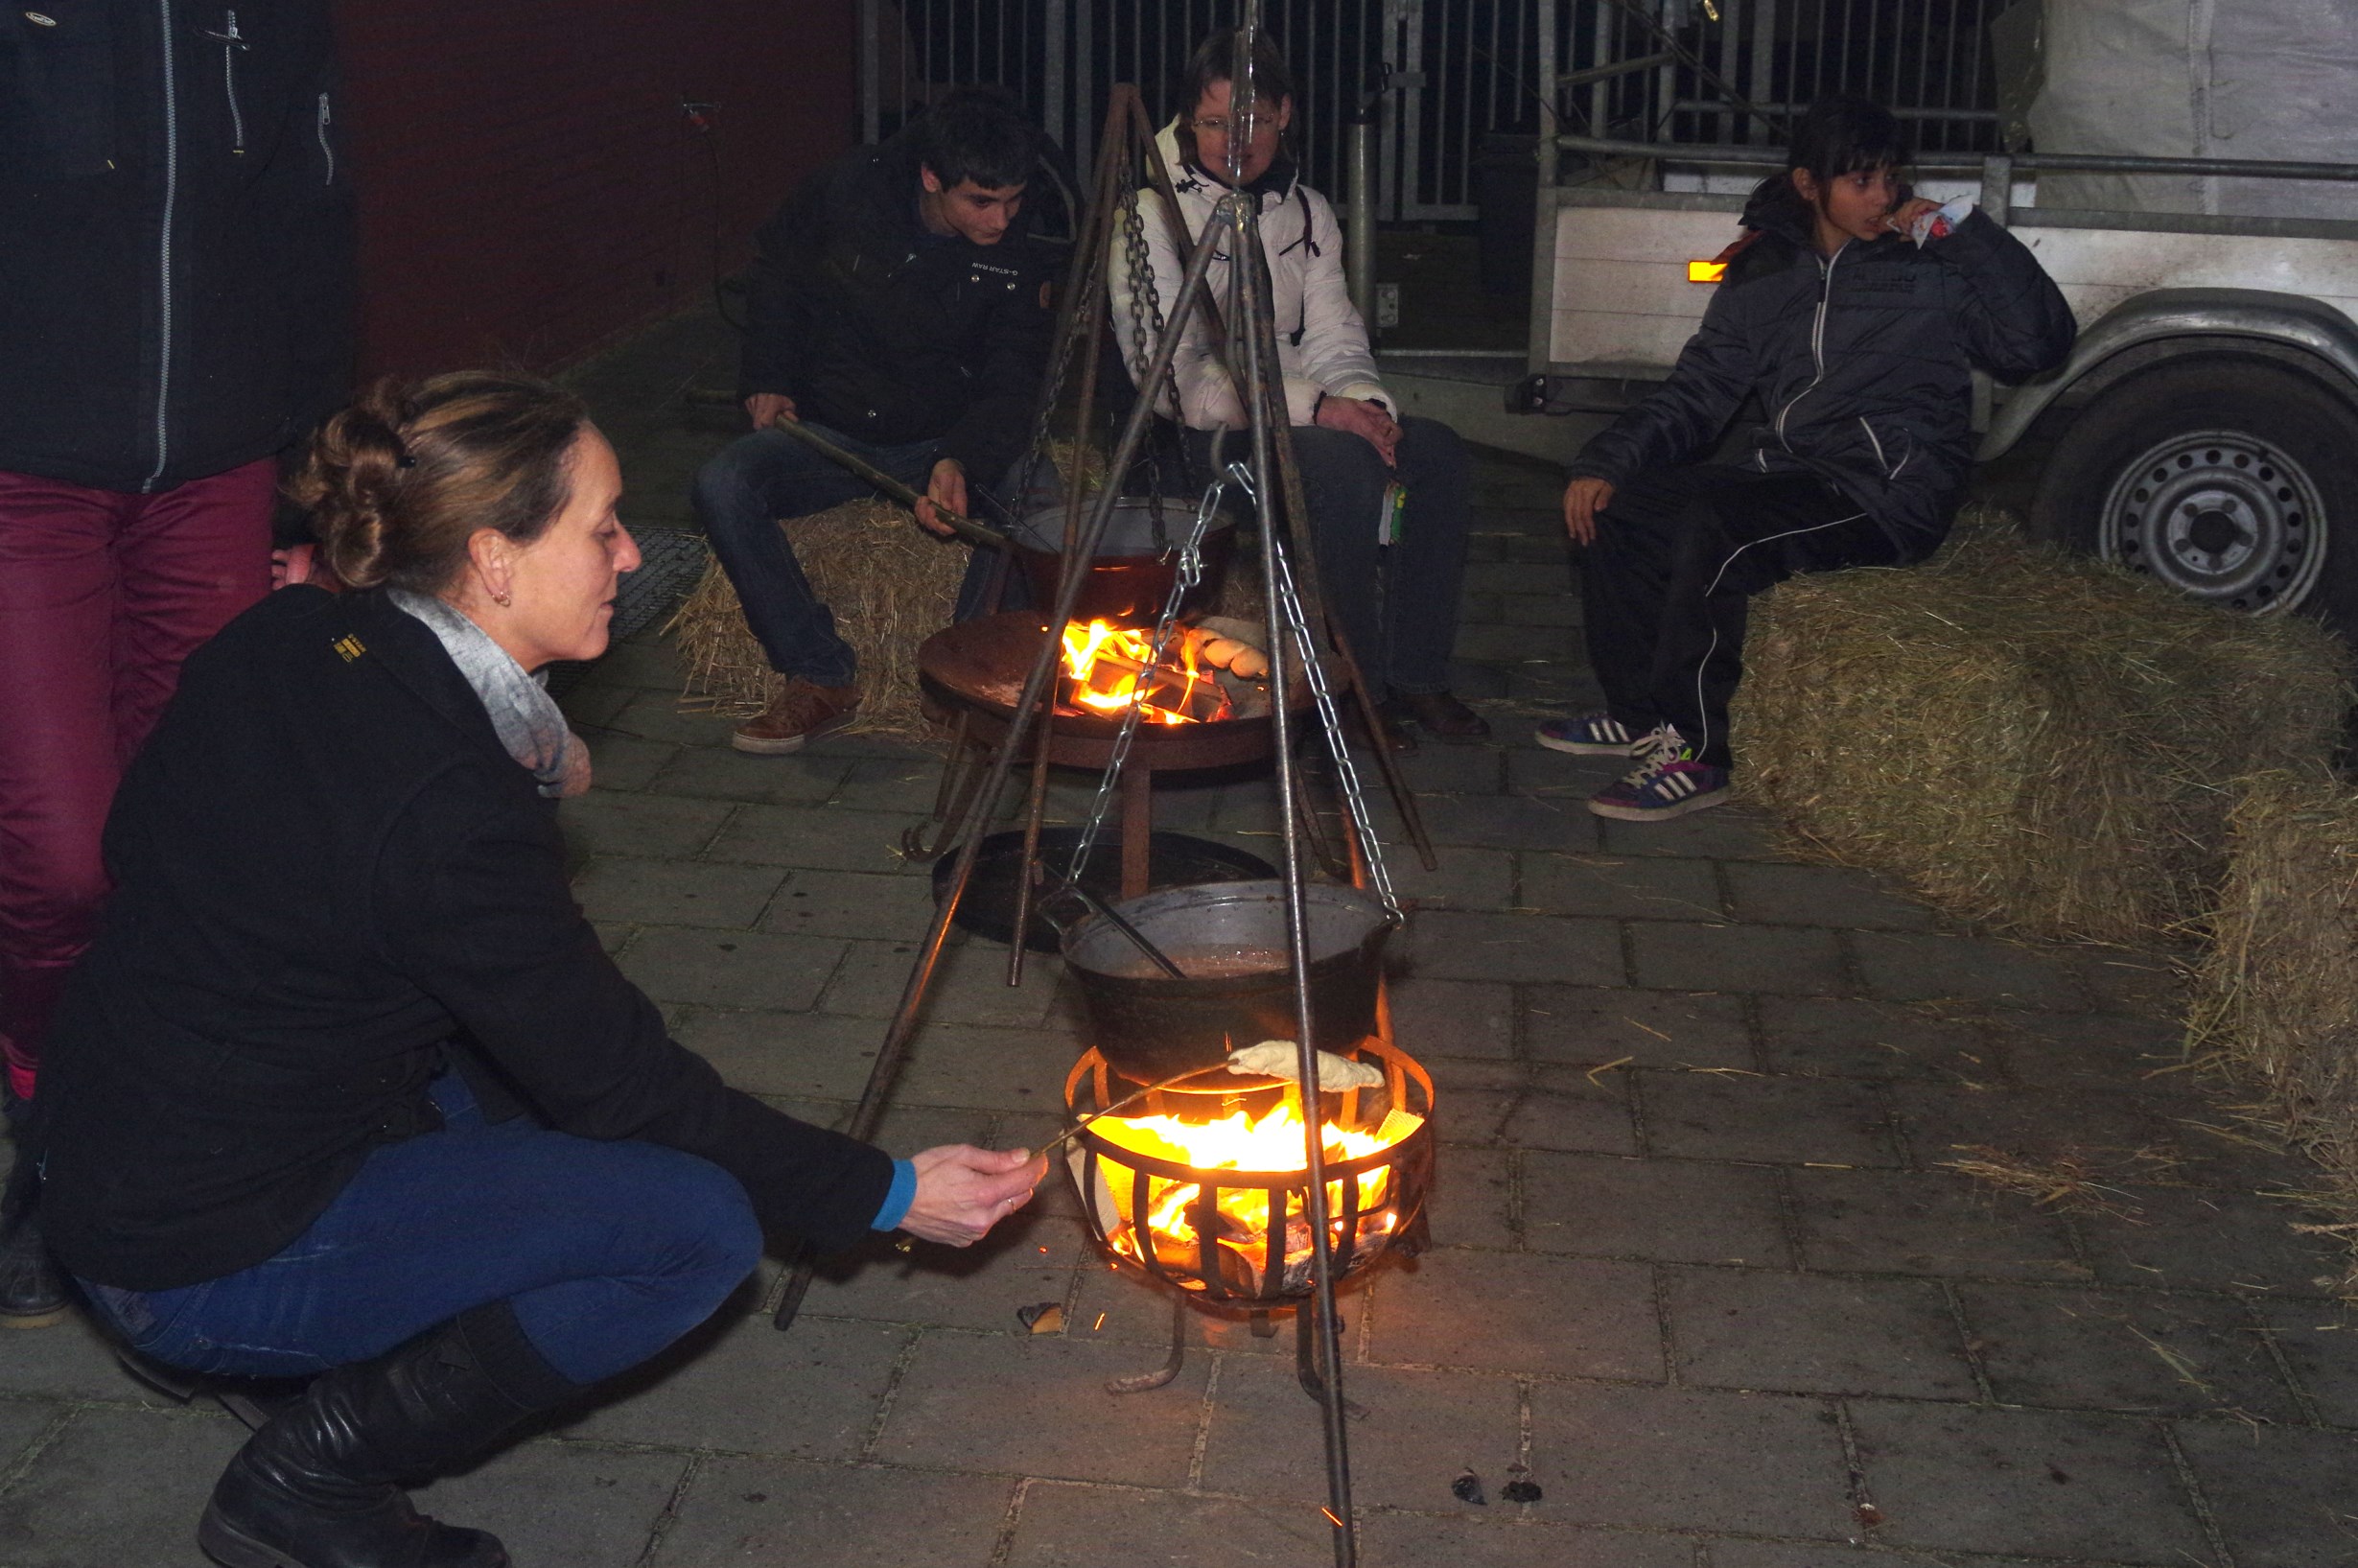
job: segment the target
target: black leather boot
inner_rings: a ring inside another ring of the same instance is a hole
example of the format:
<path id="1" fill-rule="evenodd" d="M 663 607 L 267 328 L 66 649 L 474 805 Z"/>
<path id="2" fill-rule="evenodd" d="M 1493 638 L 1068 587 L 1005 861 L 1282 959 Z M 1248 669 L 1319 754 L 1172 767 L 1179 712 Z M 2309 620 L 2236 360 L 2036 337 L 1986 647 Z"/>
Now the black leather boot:
<path id="1" fill-rule="evenodd" d="M 51 1260 L 37 1223 L 37 1180 L 28 1158 L 20 1154 L 0 1195 L 0 1326 L 22 1329 L 48 1326 L 64 1318 L 72 1297 L 65 1278 Z M 11 1104 L 9 1121 L 14 1122 L 16 1107 Z"/>
<path id="2" fill-rule="evenodd" d="M 0 1221 L 0 1326 L 14 1328 L 38 1328 L 56 1323 L 67 1314 L 71 1299 L 66 1282 L 50 1258 L 34 1213 L 27 1209 L 8 1221 Z"/>
<path id="3" fill-rule="evenodd" d="M 443 1525 L 417 1512 L 398 1484 L 458 1465 L 581 1391 L 549 1367 L 525 1338 L 505 1303 L 476 1309 L 372 1362 L 331 1369 L 319 1377 L 296 1403 L 268 1421 L 232 1460 L 217 1484 L 198 1533 L 203 1552 L 225 1568 L 505 1568 L 510 1559 L 499 1539 L 483 1532 Z"/>

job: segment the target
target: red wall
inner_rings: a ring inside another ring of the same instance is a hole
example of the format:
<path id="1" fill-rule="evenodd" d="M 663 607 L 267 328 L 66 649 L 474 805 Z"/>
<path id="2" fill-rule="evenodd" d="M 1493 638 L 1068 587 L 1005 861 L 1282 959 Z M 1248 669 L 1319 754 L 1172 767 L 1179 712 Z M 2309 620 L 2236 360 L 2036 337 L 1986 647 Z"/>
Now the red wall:
<path id="1" fill-rule="evenodd" d="M 706 142 L 678 108 L 681 99 L 717 103 L 724 271 L 742 263 L 747 238 L 801 176 L 850 145 L 854 117 L 853 0 L 338 0 L 345 101 L 339 115 L 361 199 L 361 371 L 412 373 L 488 363 L 549 368 L 707 294 L 712 269 L 713 183 Z"/>

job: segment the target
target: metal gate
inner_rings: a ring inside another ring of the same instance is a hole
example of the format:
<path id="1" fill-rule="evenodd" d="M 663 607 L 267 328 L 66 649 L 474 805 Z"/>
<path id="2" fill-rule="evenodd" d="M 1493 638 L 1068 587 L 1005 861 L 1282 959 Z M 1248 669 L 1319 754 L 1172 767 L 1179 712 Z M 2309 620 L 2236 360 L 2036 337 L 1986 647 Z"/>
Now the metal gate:
<path id="1" fill-rule="evenodd" d="M 1479 216 L 1478 185 L 1485 166 L 1531 164 L 1546 104 L 1554 99 L 1559 129 L 1631 139 L 1777 142 L 1795 109 L 1833 90 L 1874 96 L 1916 123 L 1926 151 L 1995 151 L 1998 120 L 1987 29 L 2005 0 L 1266 0 L 1264 13 L 1302 85 L 1296 112 L 1309 183 L 1339 198 L 1345 126 L 1360 103 L 1372 99 L 1381 114 L 1376 192 L 1382 219 L 1459 222 Z M 1109 86 L 1133 81 L 1164 116 L 1190 50 L 1206 32 L 1237 22 L 1241 0 L 860 0 L 862 131 L 874 141 L 954 85 L 992 82 L 1016 93 L 1085 171 L 1091 158 Z"/>

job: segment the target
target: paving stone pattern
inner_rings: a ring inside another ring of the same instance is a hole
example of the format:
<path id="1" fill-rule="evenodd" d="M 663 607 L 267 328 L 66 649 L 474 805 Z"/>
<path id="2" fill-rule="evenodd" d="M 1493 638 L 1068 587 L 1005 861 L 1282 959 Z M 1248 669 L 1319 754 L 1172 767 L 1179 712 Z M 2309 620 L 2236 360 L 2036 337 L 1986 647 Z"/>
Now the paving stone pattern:
<path id="1" fill-rule="evenodd" d="M 1462 683 L 1497 727 L 1495 745 L 1428 749 L 1407 761 L 1441 848 L 1437 872 L 1392 853 L 1416 911 L 1391 983 L 1402 1042 L 1432 1065 L 1441 1093 L 1433 1251 L 1356 1283 L 1342 1299 L 1363 1560 L 1376 1568 L 1826 1568 L 1880 1561 L 2308 1568 L 2358 1562 L 2358 1326 L 2323 1289 L 2329 1262 L 2270 1192 L 2301 1180 L 2300 1163 L 2238 1137 L 2213 1088 L 2180 1071 L 2167 966 L 2111 950 L 2026 948 L 1954 929 L 1879 878 L 1809 862 L 1739 807 L 1651 829 L 1604 828 L 1580 806 L 1611 769 L 1531 747 L 1532 720 L 1593 694 L 1564 622 L 1577 618 L 1545 470 L 1482 463 Z M 426 1505 L 502 1531 L 520 1563 L 922 1568 L 1330 1563 L 1317 1410 L 1293 1380 L 1292 1338 L 1203 1320 L 1183 1373 L 1160 1392 L 1115 1397 L 1104 1383 L 1157 1363 L 1169 1324 L 1164 1299 L 1093 1256 L 1069 1194 L 1056 1189 L 971 1253 L 876 1247 L 829 1265 L 791 1335 L 769 1328 L 773 1263 L 709 1326 L 588 1411 L 426 1492 Z M 934 761 L 913 748 L 850 736 L 768 761 L 729 752 L 725 722 L 680 713 L 671 655 L 651 638 L 617 650 L 568 699 L 597 755 L 600 787 L 563 809 L 583 900 L 625 969 L 729 1079 L 804 1116 L 840 1122 L 864 1080 L 930 908 L 928 877 L 896 849 L 930 798 Z M 175 1408 L 124 1378 L 86 1329 L 69 1325 L 0 1343 L 0 1566 L 198 1564 L 193 1519 L 239 1429 L 218 1413 Z M 884 1132 L 892 1147 L 1045 1137 L 1079 1029 L 1052 957 L 1008 990 L 997 947 L 953 948 Z M 1163 790 L 1164 820 L 1271 854 L 1265 784 Z M 694 330 L 625 350 L 605 392 L 711 379 L 725 346 Z M 625 408 L 625 474 L 669 485 L 720 437 Z M 2090 1172 L 2083 1203 L 2044 1208 L 1951 1162 L 2041 1167 L 2069 1156 Z M 1016 1307 L 1062 1303 L 1062 1333 L 1026 1333 Z M 1488 1505 L 1459 1502 L 1449 1483 L 1472 1468 Z M 1526 1474 L 1542 1499 L 1509 1505 L 1500 1488 Z M 673 521 L 642 487 L 634 517 Z"/>

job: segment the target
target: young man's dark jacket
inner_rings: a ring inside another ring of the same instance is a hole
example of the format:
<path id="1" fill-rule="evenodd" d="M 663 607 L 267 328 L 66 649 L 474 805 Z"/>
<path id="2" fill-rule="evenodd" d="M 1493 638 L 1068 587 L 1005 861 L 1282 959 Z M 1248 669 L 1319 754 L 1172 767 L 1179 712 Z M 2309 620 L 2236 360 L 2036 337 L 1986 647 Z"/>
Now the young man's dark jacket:
<path id="1" fill-rule="evenodd" d="M 0 469 L 123 492 L 153 492 L 278 452 L 349 396 L 353 308 L 351 185 L 341 150 L 326 0 L 66 1 L 0 10 Z"/>
<path id="2" fill-rule="evenodd" d="M 992 486 L 1024 449 L 1047 358 L 1052 320 L 1039 296 L 1053 268 L 1021 212 L 994 246 L 930 235 L 919 221 L 920 164 L 914 136 L 906 132 L 876 148 L 857 150 L 811 176 L 760 230 L 738 393 L 783 393 L 796 399 L 799 416 L 878 445 L 896 445 L 938 438 L 975 480 Z"/>
<path id="3" fill-rule="evenodd" d="M 1753 431 L 1744 465 L 1767 473 L 1815 472 L 1855 502 L 1890 536 L 1903 563 L 1927 557 L 1944 538 L 1970 475 L 1973 456 L 1970 370 L 1977 366 L 2002 381 L 2017 382 L 2062 363 L 2075 339 L 2073 316 L 2059 291 L 2025 246 L 1978 210 L 1923 248 L 1902 236 L 1849 243 L 1829 259 L 1815 249 L 1813 213 L 1781 174 L 1757 189 L 1740 221 L 1755 235 L 1736 258 L 1665 384 L 1584 446 L 1570 472 L 1621 485 L 1642 469 L 1692 462 L 1710 451 L 1748 393 L 1759 392 L 1766 420 Z"/>
<path id="4" fill-rule="evenodd" d="M 49 1042 L 31 1137 L 44 1167 L 43 1233 L 74 1274 L 129 1290 L 167 1290 L 231 1273 L 268 1258 L 305 1230 L 376 1146 L 440 1124 L 424 1087 L 453 1058 L 495 1116 L 523 1101 L 554 1129 L 592 1138 L 643 1138 L 706 1158 L 740 1180 L 765 1226 L 834 1246 L 864 1236 L 892 1182 L 892 1162 L 875 1148 L 789 1117 L 722 1084 L 709 1064 L 669 1040 L 658 1009 L 618 971 L 570 893 L 554 806 L 501 746 L 483 707 L 432 632 L 376 593 L 337 597 L 306 585 L 272 594 L 189 659 L 175 698 L 124 780 L 105 831 L 106 863 L 116 882 L 102 933 L 68 988 Z"/>

